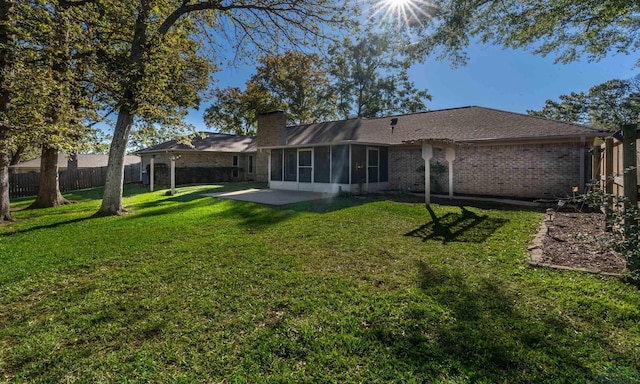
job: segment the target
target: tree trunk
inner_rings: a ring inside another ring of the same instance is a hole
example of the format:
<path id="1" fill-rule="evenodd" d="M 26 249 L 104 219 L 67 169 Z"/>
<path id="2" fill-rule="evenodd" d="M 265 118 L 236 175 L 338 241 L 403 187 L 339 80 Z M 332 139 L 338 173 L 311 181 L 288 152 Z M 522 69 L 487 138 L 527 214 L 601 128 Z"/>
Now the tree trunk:
<path id="1" fill-rule="evenodd" d="M 14 5 L 13 1 L 7 0 L 0 0 L 0 113 L 4 115 L 10 110 L 11 104 L 11 96 L 9 90 L 11 86 L 11 74 L 13 67 L 13 46 L 15 38 L 13 31 L 11 19 Z M 6 221 L 13 221 L 10 211 L 9 184 L 9 164 L 10 162 L 7 143 L 9 139 L 10 127 L 3 121 L 0 127 L 0 223 Z"/>
<path id="2" fill-rule="evenodd" d="M 99 216 L 120 215 L 126 212 L 122 206 L 122 199 L 124 176 L 124 160 L 129 134 L 133 121 L 133 114 L 125 107 L 121 107 L 119 112 L 109 153 L 109 161 L 106 178 L 102 203 L 100 208 L 96 215 Z"/>
<path id="3" fill-rule="evenodd" d="M 109 159 L 102 204 L 95 216 L 103 216 L 120 215 L 126 212 L 122 206 L 122 200 L 124 176 L 124 159 L 130 131 L 133 123 L 135 110 L 137 105 L 135 101 L 138 84 L 142 81 L 144 70 L 143 56 L 146 43 L 146 33 L 148 18 L 151 11 L 147 0 L 141 0 L 140 7 L 136 20 L 135 30 L 131 46 L 130 57 L 131 63 L 135 65 L 137 69 L 126 86 L 121 106 L 118 112 L 118 116 L 109 153 Z"/>
<path id="4" fill-rule="evenodd" d="M 9 158 L 8 154 L 4 151 L 0 150 L 0 223 L 7 221 L 14 221 L 10 211 L 9 184 Z"/>
<path id="5" fill-rule="evenodd" d="M 10 165 L 15 165 L 19 163 L 21 159 L 22 155 L 25 151 L 25 146 L 18 146 L 18 148 L 14 151 L 10 157 Z"/>
<path id="6" fill-rule="evenodd" d="M 40 171 L 39 178 L 39 185 L 38 194 L 35 201 L 29 207 L 30 209 L 39 208 L 45 208 L 54 207 L 67 204 L 70 202 L 61 195 L 59 188 L 58 165 L 58 150 L 43 146 L 42 150 Z"/>

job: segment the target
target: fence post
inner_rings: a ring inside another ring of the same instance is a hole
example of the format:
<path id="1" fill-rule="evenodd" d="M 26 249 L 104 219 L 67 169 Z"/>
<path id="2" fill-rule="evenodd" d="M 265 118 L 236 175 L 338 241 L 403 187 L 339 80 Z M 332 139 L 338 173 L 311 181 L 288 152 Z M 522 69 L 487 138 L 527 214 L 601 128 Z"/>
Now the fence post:
<path id="1" fill-rule="evenodd" d="M 592 178 L 592 184 L 600 183 L 601 161 L 601 149 L 599 144 L 595 144 L 592 149 L 592 175 L 591 180 Z"/>
<path id="2" fill-rule="evenodd" d="M 613 168 L 613 152 L 614 148 L 613 137 L 605 137 L 605 165 L 604 169 L 605 185 L 605 193 L 606 197 L 605 206 L 605 212 L 606 230 L 611 232 L 612 226 L 613 200 Z"/>
<path id="3" fill-rule="evenodd" d="M 628 124 L 623 126 L 623 167 L 624 173 L 623 178 L 624 182 L 623 186 L 625 199 L 626 197 L 625 209 L 632 207 L 637 208 L 637 159 L 636 154 L 637 124 Z M 633 224 L 634 224 L 634 218 L 625 214 L 625 225 L 627 228 Z"/>

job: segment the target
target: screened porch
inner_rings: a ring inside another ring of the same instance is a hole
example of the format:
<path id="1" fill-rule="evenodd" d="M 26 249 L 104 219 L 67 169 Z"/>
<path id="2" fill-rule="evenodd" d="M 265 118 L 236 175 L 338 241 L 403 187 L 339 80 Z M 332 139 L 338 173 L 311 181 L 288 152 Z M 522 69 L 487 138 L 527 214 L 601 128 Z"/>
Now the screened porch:
<path id="1" fill-rule="evenodd" d="M 388 188 L 388 150 L 387 146 L 351 144 L 274 148 L 270 150 L 269 175 L 269 188 L 276 189 L 311 191 L 329 193 L 350 192 L 354 193 L 371 192 L 382 190 Z"/>

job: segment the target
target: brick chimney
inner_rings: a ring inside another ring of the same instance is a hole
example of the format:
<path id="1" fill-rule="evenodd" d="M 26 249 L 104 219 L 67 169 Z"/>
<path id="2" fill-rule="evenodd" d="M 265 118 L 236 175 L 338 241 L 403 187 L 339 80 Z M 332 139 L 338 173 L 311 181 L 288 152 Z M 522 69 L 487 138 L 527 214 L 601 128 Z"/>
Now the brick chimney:
<path id="1" fill-rule="evenodd" d="M 256 158 L 256 181 L 263 182 L 268 182 L 269 157 L 270 149 L 264 149 L 264 147 L 283 146 L 287 144 L 286 127 L 286 120 L 284 111 L 279 110 L 257 115 L 257 144 L 258 150 Z"/>
<path id="2" fill-rule="evenodd" d="M 275 111 L 259 114 L 257 118 L 257 144 L 258 148 L 262 147 L 286 145 L 286 120 L 284 111 L 277 110 Z"/>

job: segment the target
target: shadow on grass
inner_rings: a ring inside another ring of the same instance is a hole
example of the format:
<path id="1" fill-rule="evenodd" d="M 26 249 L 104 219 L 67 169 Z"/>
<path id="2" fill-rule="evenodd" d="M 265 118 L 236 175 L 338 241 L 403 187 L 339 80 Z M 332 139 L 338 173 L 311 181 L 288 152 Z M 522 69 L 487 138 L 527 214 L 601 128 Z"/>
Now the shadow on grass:
<path id="1" fill-rule="evenodd" d="M 444 243 L 453 242 L 470 242 L 479 243 L 483 242 L 498 229 L 509 221 L 508 220 L 496 218 L 492 218 L 487 215 L 479 215 L 461 206 L 461 213 L 447 213 L 439 218 L 429 206 L 427 210 L 431 217 L 431 221 L 405 234 L 405 236 L 421 238 L 423 242 L 430 240 L 438 240 Z"/>
<path id="2" fill-rule="evenodd" d="M 234 221 L 236 225 L 247 228 L 251 231 L 257 231 L 282 222 L 291 218 L 300 213 L 311 213 L 322 214 L 367 204 L 372 202 L 372 200 L 341 197 L 307 201 L 279 206 L 272 206 L 256 203 L 227 199 L 213 199 L 213 204 L 224 204 L 224 209 L 214 214 L 216 218 L 228 219 Z"/>
<path id="3" fill-rule="evenodd" d="M 420 261 L 418 268 L 421 289 L 443 312 L 435 313 L 423 308 L 412 309 L 405 313 L 407 326 L 400 332 L 387 320 L 381 319 L 381 324 L 372 324 L 371 335 L 402 360 L 426 377 L 463 377 L 465 382 L 583 382 L 585 377 L 593 377 L 594 373 L 576 357 L 575 350 L 580 341 L 575 339 L 571 322 L 557 313 L 543 313 L 539 318 L 519 311 L 514 305 L 517 301 L 515 294 L 507 291 L 498 282 L 489 280 L 472 281 L 465 275 L 440 267 L 432 267 Z M 609 347 L 606 341 L 594 337 L 591 341 L 605 348 Z"/>
<path id="4" fill-rule="evenodd" d="M 63 226 L 77 223 L 82 222 L 93 219 L 95 216 L 87 216 L 89 217 L 84 217 L 63 221 L 53 223 L 49 224 L 36 226 L 23 229 L 18 229 L 14 231 L 10 232 L 0 233 L 0 237 L 5 237 L 10 236 L 32 232 L 40 230 L 50 229 L 54 229 Z"/>

